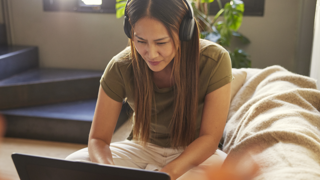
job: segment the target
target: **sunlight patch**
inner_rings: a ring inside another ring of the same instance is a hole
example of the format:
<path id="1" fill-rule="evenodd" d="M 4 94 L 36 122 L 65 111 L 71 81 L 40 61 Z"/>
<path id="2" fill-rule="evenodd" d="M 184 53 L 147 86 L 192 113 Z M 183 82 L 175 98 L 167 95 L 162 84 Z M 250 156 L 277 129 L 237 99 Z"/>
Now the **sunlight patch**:
<path id="1" fill-rule="evenodd" d="M 101 5 L 102 4 L 102 0 L 82 0 L 83 3 L 87 5 Z"/>

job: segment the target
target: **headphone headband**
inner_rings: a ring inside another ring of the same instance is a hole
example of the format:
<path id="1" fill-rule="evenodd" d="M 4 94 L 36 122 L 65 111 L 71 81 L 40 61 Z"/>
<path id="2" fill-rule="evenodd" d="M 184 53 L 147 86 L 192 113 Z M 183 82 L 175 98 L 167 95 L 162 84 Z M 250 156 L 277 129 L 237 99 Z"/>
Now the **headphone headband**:
<path id="1" fill-rule="evenodd" d="M 188 14 L 190 19 L 191 17 L 193 19 L 194 16 L 193 9 L 190 4 L 189 4 L 187 0 L 184 0 L 185 4 L 187 5 L 188 11 L 186 15 Z"/>
<path id="2" fill-rule="evenodd" d="M 127 7 L 129 3 L 131 0 L 127 0 L 125 7 L 125 17 L 128 17 L 127 11 Z"/>

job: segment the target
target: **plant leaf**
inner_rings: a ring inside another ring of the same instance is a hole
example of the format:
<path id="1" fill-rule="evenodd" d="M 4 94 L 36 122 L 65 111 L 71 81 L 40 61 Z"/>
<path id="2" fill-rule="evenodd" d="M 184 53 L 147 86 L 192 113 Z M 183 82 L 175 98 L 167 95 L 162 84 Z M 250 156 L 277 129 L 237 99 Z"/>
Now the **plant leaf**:
<path id="1" fill-rule="evenodd" d="M 213 22 L 215 22 L 221 15 L 224 11 L 224 9 L 220 9 L 219 11 L 215 16 Z"/>
<path id="2" fill-rule="evenodd" d="M 201 0 L 201 3 L 210 3 L 214 2 L 214 0 Z"/>
<path id="3" fill-rule="evenodd" d="M 120 17 L 124 16 L 125 12 L 125 7 L 121 8 L 120 8 L 116 10 L 116 17 L 118 18 L 122 18 Z"/>
<path id="4" fill-rule="evenodd" d="M 224 17 L 226 21 L 226 24 L 232 29 L 230 30 L 236 31 L 238 30 L 242 23 L 243 14 L 244 10 L 244 5 L 242 1 L 240 0 L 232 0 L 228 3 L 226 3 L 224 8 L 225 10 Z"/>
<path id="5" fill-rule="evenodd" d="M 238 48 L 233 51 L 229 51 L 230 57 L 231 57 L 232 65 L 233 68 L 241 68 L 245 67 L 246 68 L 250 68 L 251 66 L 251 61 L 248 57 L 247 53 L 245 53 L 242 49 L 238 49 Z"/>
<path id="6" fill-rule="evenodd" d="M 247 37 L 242 34 L 238 32 L 233 31 L 232 34 L 233 36 L 237 38 L 244 44 L 249 44 L 250 42 L 250 41 Z"/>
<path id="7" fill-rule="evenodd" d="M 228 47 L 230 46 L 231 36 L 232 38 L 232 32 L 231 30 L 225 22 L 221 21 L 219 21 L 219 22 L 215 24 L 216 28 L 216 30 L 220 33 L 221 37 L 219 41 L 219 44 L 223 46 Z"/>
<path id="8" fill-rule="evenodd" d="M 116 10 L 116 17 L 118 18 L 122 18 L 120 17 L 124 16 L 125 12 L 125 8 L 127 1 L 128 0 L 117 0 L 117 2 L 115 6 Z"/>
<path id="9" fill-rule="evenodd" d="M 218 43 L 220 41 L 221 37 L 221 35 L 219 33 L 215 32 L 210 32 L 212 33 L 207 33 L 205 37 L 203 38 L 209 40 L 210 40 L 210 41 Z"/>
<path id="10" fill-rule="evenodd" d="M 232 4 L 233 8 L 238 10 L 242 12 L 244 12 L 244 4 L 242 0 L 232 0 L 233 3 Z"/>
<path id="11" fill-rule="evenodd" d="M 116 3 L 115 8 L 117 9 L 121 8 L 125 8 L 126 4 L 126 2 L 118 2 L 120 3 Z"/>
<path id="12" fill-rule="evenodd" d="M 195 16 L 198 20 L 199 21 L 203 22 L 206 26 L 206 28 L 204 27 L 203 26 L 204 30 L 212 31 L 211 27 L 212 25 L 211 21 L 208 17 L 208 16 L 203 13 L 198 9 L 196 8 L 194 3 L 192 3 L 193 8 Z"/>

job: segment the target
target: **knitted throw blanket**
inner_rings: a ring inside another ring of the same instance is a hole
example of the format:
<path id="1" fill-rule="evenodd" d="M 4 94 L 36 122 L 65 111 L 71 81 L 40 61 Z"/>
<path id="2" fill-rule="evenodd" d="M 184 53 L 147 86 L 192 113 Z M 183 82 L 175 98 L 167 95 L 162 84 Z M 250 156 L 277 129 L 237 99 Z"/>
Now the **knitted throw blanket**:
<path id="1" fill-rule="evenodd" d="M 229 154 L 227 155 L 236 157 L 249 151 L 260 166 L 260 172 L 255 179 L 287 180 L 304 179 L 320 179 L 320 91 L 317 89 L 315 80 L 311 78 L 292 73 L 279 66 L 273 66 L 263 69 L 241 69 L 247 72 L 247 78 L 245 83 L 235 96 L 231 103 L 227 122 L 223 137 L 223 151 Z"/>

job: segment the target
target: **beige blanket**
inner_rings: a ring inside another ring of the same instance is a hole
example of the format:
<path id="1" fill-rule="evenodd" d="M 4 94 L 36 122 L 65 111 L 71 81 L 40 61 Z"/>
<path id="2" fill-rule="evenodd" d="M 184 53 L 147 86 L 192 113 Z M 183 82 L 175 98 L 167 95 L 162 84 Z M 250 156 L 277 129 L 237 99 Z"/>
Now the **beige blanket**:
<path id="1" fill-rule="evenodd" d="M 309 180 L 320 179 L 320 91 L 317 90 L 315 80 L 310 78 L 292 73 L 279 66 L 274 66 L 264 69 L 243 69 L 247 74 L 247 78 L 245 83 L 235 96 L 231 103 L 230 110 L 223 138 L 224 143 L 223 147 L 223 151 L 234 157 L 250 151 L 255 159 L 259 164 L 261 172 L 255 179 L 286 180 L 304 179 Z"/>

